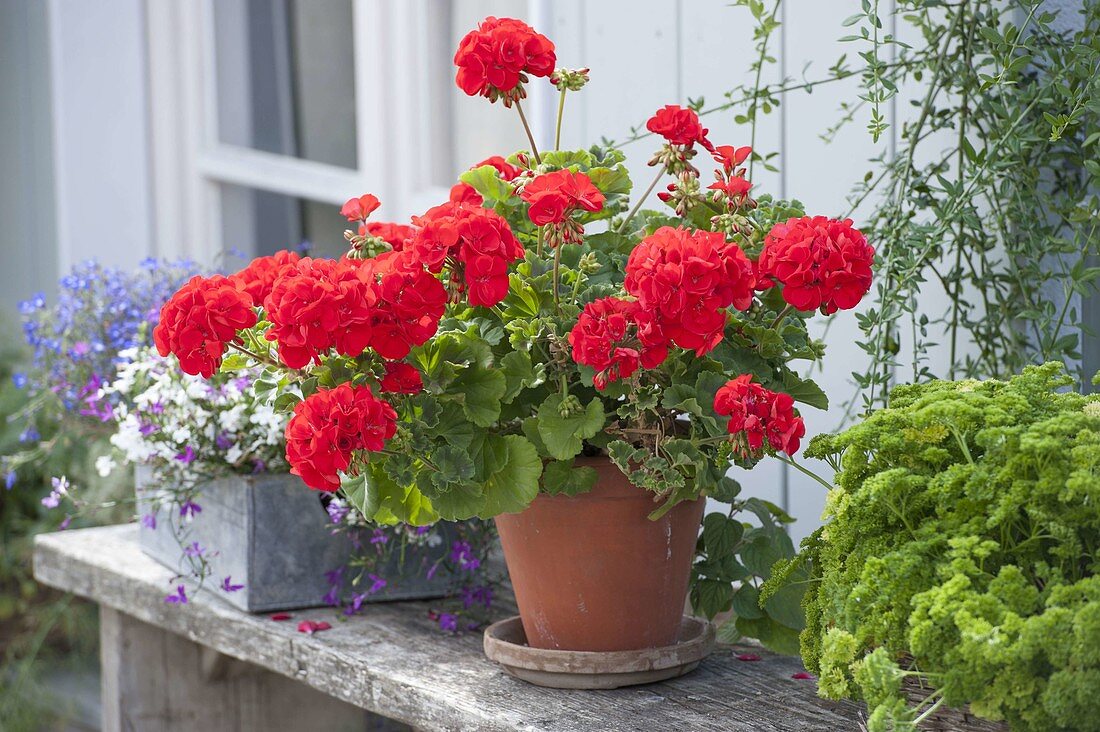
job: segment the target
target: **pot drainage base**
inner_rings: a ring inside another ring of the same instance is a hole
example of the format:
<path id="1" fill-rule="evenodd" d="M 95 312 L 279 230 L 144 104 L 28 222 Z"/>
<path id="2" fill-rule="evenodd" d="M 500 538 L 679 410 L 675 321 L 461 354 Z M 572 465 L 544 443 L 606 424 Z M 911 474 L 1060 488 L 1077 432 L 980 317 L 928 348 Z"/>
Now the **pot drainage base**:
<path id="1" fill-rule="evenodd" d="M 715 639 L 714 627 L 708 622 L 687 615 L 682 619 L 679 642 L 670 646 L 637 650 L 601 652 L 539 649 L 526 645 L 526 638 L 519 615 L 489 625 L 484 634 L 484 650 L 487 657 L 501 665 L 510 675 L 539 686 L 567 689 L 609 689 L 656 682 L 684 675 L 697 667 L 713 648 Z"/>

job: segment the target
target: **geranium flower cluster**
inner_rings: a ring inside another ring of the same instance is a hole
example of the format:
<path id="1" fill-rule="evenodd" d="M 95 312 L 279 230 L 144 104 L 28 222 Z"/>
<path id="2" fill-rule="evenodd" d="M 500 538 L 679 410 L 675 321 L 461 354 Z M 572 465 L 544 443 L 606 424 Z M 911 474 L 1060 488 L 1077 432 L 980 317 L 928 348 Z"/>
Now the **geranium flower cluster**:
<path id="1" fill-rule="evenodd" d="M 854 228 L 850 219 L 836 220 L 821 216 L 792 219 L 776 225 L 767 236 L 758 261 L 759 287 L 765 289 L 778 283 L 783 285 L 782 296 L 788 304 L 801 311 L 820 310 L 825 314 L 855 307 L 871 287 L 874 252 L 861 232 Z"/>
<path id="2" fill-rule="evenodd" d="M 646 238 L 631 252 L 626 268 L 625 290 L 637 299 L 642 310 L 653 313 L 657 321 L 657 326 L 669 341 L 700 356 L 710 351 L 721 341 L 726 321 L 725 309 L 731 306 L 746 311 L 752 304 L 754 280 L 751 263 L 739 246 L 726 240 L 721 233 L 666 227 L 662 227 Z"/>
<path id="3" fill-rule="evenodd" d="M 378 451 L 396 432 L 396 412 L 393 406 L 374 395 L 370 388 L 345 383 L 332 389 L 317 391 L 297 405 L 286 429 L 286 454 L 292 473 L 300 476 L 310 488 L 334 493 L 340 486 L 340 473 L 349 470 L 354 453 L 359 450 Z"/>
<path id="4" fill-rule="evenodd" d="M 454 57 L 454 62 L 457 67 L 456 83 L 468 96 L 485 96 L 493 102 L 500 98 L 507 107 L 526 96 L 523 85 L 530 77 L 549 77 L 554 70 L 556 62 L 555 46 L 551 41 L 518 19 L 488 17 L 462 39 Z"/>
<path id="5" fill-rule="evenodd" d="M 757 452 L 761 450 L 765 442 L 774 450 L 792 455 L 799 449 L 800 440 L 805 434 L 805 426 L 801 417 L 795 416 L 792 397 L 788 394 L 774 392 L 753 381 L 751 374 L 744 374 L 728 382 L 717 391 L 713 404 L 716 414 L 729 417 L 726 430 L 732 435 L 744 434 L 748 452 Z"/>
<path id="6" fill-rule="evenodd" d="M 508 268 L 511 263 L 523 257 L 524 249 L 505 220 L 495 212 L 466 204 L 447 203 L 433 208 L 413 221 L 419 228 L 408 243 L 407 250 L 416 261 L 422 263 L 430 272 L 439 273 L 449 259 L 461 273 L 461 284 L 471 305 L 491 307 L 502 301 L 508 292 Z"/>
<path id="7" fill-rule="evenodd" d="M 693 351 L 700 356 L 712 350 L 722 339 L 726 322 L 726 309 L 732 306 L 744 311 L 751 306 L 755 281 L 750 260 L 736 244 L 729 242 L 719 233 L 663 227 L 641 241 L 627 260 L 624 288 L 635 300 L 605 298 L 587 304 L 569 337 L 575 361 L 596 369 L 595 385 L 602 390 L 610 382 L 629 377 L 639 367 L 654 368 L 666 359 L 670 344 Z"/>
<path id="8" fill-rule="evenodd" d="M 603 208 L 605 198 L 585 173 L 564 169 L 537 176 L 525 184 L 521 190 L 520 197 L 529 204 L 528 217 L 537 226 L 551 226 L 551 244 L 555 246 L 560 243 L 580 243 L 583 239 L 583 226 L 570 217 L 577 211 L 597 212 Z"/>
<path id="9" fill-rule="evenodd" d="M 219 274 L 209 277 L 195 276 L 174 294 L 162 308 L 159 322 L 153 333 L 158 352 L 163 356 L 174 352 L 184 373 L 210 378 L 219 367 L 229 344 L 237 340 L 237 331 L 253 327 L 258 322 L 251 298 L 236 282 Z"/>

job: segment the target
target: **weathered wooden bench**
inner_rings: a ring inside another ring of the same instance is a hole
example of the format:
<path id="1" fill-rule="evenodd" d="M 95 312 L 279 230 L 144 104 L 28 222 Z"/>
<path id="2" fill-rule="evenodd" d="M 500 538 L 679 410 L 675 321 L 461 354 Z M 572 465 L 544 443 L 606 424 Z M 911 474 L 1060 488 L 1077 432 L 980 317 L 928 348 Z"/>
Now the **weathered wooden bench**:
<path id="1" fill-rule="evenodd" d="M 140 553 L 135 525 L 81 530 L 37 537 L 34 574 L 41 582 L 100 604 L 104 732 L 177 730 L 213 732 L 224 730 L 387 730 L 412 728 L 430 730 L 666 730 L 680 732 L 703 730 L 858 730 L 862 712 L 856 704 L 835 704 L 817 698 L 813 680 L 791 678 L 802 669 L 798 660 L 743 647 L 722 646 L 689 676 L 663 683 L 610 691 L 589 692 L 542 689 L 512 678 L 482 655 L 480 633 L 452 636 L 440 632 L 427 614 L 427 603 L 383 603 L 369 606 L 361 615 L 340 622 L 331 608 L 296 612 L 288 623 L 238 612 L 213 593 L 200 592 L 185 605 L 165 605 L 171 572 Z M 296 631 L 299 619 L 329 620 L 334 628 L 311 636 Z M 750 651 L 763 657 L 758 661 L 739 661 L 736 656 Z"/>

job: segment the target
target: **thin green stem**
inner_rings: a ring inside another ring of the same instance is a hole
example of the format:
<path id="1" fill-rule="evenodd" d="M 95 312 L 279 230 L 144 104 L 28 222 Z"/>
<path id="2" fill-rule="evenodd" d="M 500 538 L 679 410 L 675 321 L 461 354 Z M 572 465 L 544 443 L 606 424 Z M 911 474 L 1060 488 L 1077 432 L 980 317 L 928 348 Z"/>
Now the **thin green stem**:
<path id="1" fill-rule="evenodd" d="M 777 316 L 768 328 L 773 330 L 778 327 L 783 320 L 796 309 L 788 303 L 781 312 Z"/>
<path id="2" fill-rule="evenodd" d="M 629 223 L 659 183 L 665 172 L 664 167 L 659 167 L 657 175 L 645 191 L 639 198 L 622 223 L 617 230 L 617 233 L 624 234 Z"/>
<path id="3" fill-rule="evenodd" d="M 753 179 L 753 171 L 755 160 L 758 156 L 755 151 L 756 147 L 757 120 L 758 116 L 758 103 L 761 89 L 760 84 L 763 67 L 767 59 L 767 47 L 772 34 L 772 30 L 768 30 L 761 41 L 758 58 L 756 62 L 755 77 L 753 87 L 750 145 L 754 152 L 750 155 L 748 177 L 749 181 Z M 769 26 L 774 22 L 782 0 L 776 0 L 768 19 Z"/>
<path id="4" fill-rule="evenodd" d="M 561 314 L 560 297 L 560 282 L 559 284 L 560 269 L 561 243 L 560 240 L 554 250 L 554 254 L 552 275 L 553 289 L 553 296 L 556 310 L 559 315 Z"/>
<path id="5" fill-rule="evenodd" d="M 531 146 L 532 153 L 535 159 L 537 165 L 541 165 L 542 161 L 531 129 L 524 113 L 520 100 L 516 99 L 515 105 L 525 131 Z"/>
<path id="6" fill-rule="evenodd" d="M 555 133 L 555 151 L 560 150 L 561 130 L 562 126 L 564 106 L 567 92 L 567 88 L 563 87 L 560 93 L 557 115 Z"/>
<path id="7" fill-rule="evenodd" d="M 773 456 L 784 463 L 794 468 L 813 479 L 828 490 L 833 490 L 834 486 L 830 483 L 812 471 L 794 461 L 793 458 L 785 457 L 778 453 Z"/>

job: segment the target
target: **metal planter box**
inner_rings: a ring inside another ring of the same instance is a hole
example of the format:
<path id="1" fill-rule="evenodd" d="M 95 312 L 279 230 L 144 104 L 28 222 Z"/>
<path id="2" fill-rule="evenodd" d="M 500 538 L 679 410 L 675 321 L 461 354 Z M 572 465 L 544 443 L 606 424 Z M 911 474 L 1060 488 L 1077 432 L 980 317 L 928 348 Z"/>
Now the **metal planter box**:
<path id="1" fill-rule="evenodd" d="M 297 476 L 275 473 L 221 478 L 202 484 L 196 501 L 203 509 L 186 524 L 186 543 L 197 542 L 204 550 L 212 571 L 207 580 L 208 588 L 239 609 L 253 613 L 321 606 L 330 586 L 324 573 L 347 564 L 353 553 L 353 544 L 345 533 L 335 534 L 318 492 L 307 489 Z M 396 551 L 378 573 L 387 580 L 387 587 L 369 596 L 368 601 L 435 598 L 445 595 L 452 578 L 442 565 L 430 580 L 425 578 L 425 568 L 450 551 L 449 525 L 439 526 L 443 540 L 434 546 L 406 546 L 403 562 Z M 187 565 L 180 542 L 173 534 L 172 506 L 163 505 L 155 512 L 156 528 L 141 527 L 140 546 L 147 555 L 175 571 L 186 573 Z M 150 514 L 151 494 L 157 490 L 151 468 L 139 467 L 136 478 L 139 513 Z M 225 592 L 216 588 L 226 576 L 245 587 L 235 592 Z"/>

